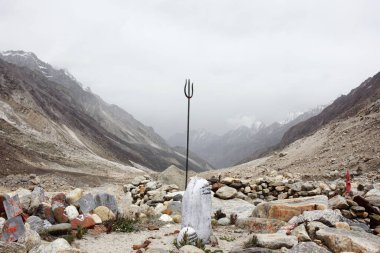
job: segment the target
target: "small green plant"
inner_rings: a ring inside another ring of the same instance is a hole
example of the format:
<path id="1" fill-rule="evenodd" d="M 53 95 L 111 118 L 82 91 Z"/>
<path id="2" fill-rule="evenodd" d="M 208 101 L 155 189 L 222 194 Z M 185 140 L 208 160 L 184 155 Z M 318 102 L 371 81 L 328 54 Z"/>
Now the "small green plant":
<path id="1" fill-rule="evenodd" d="M 174 239 L 173 243 L 176 248 L 179 249 L 184 246 L 187 245 L 192 245 L 198 248 L 204 250 L 205 248 L 205 244 L 201 241 L 203 240 L 198 239 L 195 241 L 190 241 L 189 238 L 188 234 L 186 231 L 183 236 L 183 239 L 179 242 L 178 243 L 177 239 Z"/>
<path id="2" fill-rule="evenodd" d="M 138 224 L 138 220 L 134 220 L 130 219 L 117 217 L 115 220 L 106 222 L 105 225 L 108 229 L 109 227 L 111 231 L 118 232 L 130 233 L 135 231 L 139 231 Z"/>
<path id="3" fill-rule="evenodd" d="M 221 235 L 220 240 L 224 240 L 230 242 L 234 241 L 236 238 L 234 237 L 222 236 Z"/>
<path id="4" fill-rule="evenodd" d="M 82 239 L 85 234 L 87 234 L 88 230 L 85 228 L 83 228 L 80 226 L 77 227 L 76 238 L 78 239 Z"/>
<path id="5" fill-rule="evenodd" d="M 68 234 L 68 235 L 63 236 L 63 240 L 64 239 L 71 245 L 74 241 L 75 239 L 73 235 L 72 234 Z"/>

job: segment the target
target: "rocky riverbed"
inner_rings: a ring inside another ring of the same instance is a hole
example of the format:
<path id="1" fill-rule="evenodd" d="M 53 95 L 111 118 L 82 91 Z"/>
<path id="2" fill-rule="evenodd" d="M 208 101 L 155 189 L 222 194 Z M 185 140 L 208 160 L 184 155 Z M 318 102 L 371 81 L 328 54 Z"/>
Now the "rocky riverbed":
<path id="1" fill-rule="evenodd" d="M 340 179 L 332 181 L 302 181 L 288 174 L 282 175 L 275 173 L 266 177 L 245 179 L 229 177 L 207 177 L 212 191 L 212 218 L 213 234 L 209 245 L 190 246 L 179 247 L 174 243 L 181 226 L 181 209 L 183 192 L 181 188 L 169 180 L 162 182 L 149 175 L 138 176 L 125 185 L 105 184 L 99 187 L 74 188 L 69 186 L 69 182 L 63 182 L 63 191 L 45 191 L 47 182 L 34 175 L 19 183 L 26 188 L 3 184 L 3 192 L 0 196 L 0 227 L 2 231 L 0 246 L 0 252 L 178 252 L 376 252 L 380 252 L 380 184 L 367 181 L 353 180 L 350 194 L 346 195 L 345 182 Z"/>

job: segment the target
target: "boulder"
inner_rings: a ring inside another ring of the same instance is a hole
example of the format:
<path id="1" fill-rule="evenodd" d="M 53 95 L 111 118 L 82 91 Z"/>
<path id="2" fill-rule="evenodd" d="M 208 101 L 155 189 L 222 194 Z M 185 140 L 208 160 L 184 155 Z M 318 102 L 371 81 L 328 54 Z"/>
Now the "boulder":
<path id="1" fill-rule="evenodd" d="M 316 237 L 320 240 L 333 252 L 359 252 L 378 253 L 380 250 L 380 241 L 379 237 L 368 233 L 349 230 L 345 230 L 332 228 L 323 228 L 316 231 Z"/>
<path id="2" fill-rule="evenodd" d="M 288 223 L 296 225 L 307 222 L 318 221 L 323 223 L 329 226 L 333 226 L 336 223 L 344 220 L 344 218 L 341 214 L 339 210 L 334 210 L 328 209 L 324 210 L 306 211 L 304 213 L 298 216 L 293 217 Z"/>
<path id="3" fill-rule="evenodd" d="M 252 204 L 244 200 L 238 199 L 237 198 L 228 200 L 223 200 L 218 198 L 212 197 L 212 213 L 214 213 L 218 210 L 222 210 L 222 212 L 229 216 L 234 213 L 237 214 L 238 218 L 246 218 L 250 216 L 255 208 L 256 207 Z"/>
<path id="4" fill-rule="evenodd" d="M 234 198 L 237 194 L 238 193 L 236 189 L 228 186 L 224 186 L 217 190 L 217 191 L 215 195 L 220 198 L 223 199 L 230 199 Z"/>
<path id="5" fill-rule="evenodd" d="M 93 210 L 93 213 L 98 215 L 103 222 L 111 220 L 114 220 L 116 217 L 114 213 L 108 207 L 104 206 L 99 206 Z"/>
<path id="6" fill-rule="evenodd" d="M 58 223 L 67 223 L 69 220 L 65 212 L 65 207 L 61 204 L 56 202 L 52 207 L 53 212 L 55 221 Z"/>
<path id="7" fill-rule="evenodd" d="M 336 195 L 336 196 L 330 199 L 329 198 L 328 204 L 329 202 L 329 207 L 332 209 L 347 209 L 349 206 L 345 198 L 339 195 Z"/>
<path id="8" fill-rule="evenodd" d="M 262 247 L 272 249 L 281 249 L 282 247 L 291 248 L 296 245 L 298 241 L 296 236 L 289 236 L 279 233 L 275 233 L 271 234 L 254 234 L 252 240 L 253 241 L 255 245 L 254 246 Z"/>
<path id="9" fill-rule="evenodd" d="M 324 224 L 320 222 L 314 221 L 312 222 L 310 222 L 306 224 L 306 228 L 309 235 L 313 240 L 316 236 L 316 231 L 317 231 L 322 228 L 326 228 L 329 227 Z"/>
<path id="10" fill-rule="evenodd" d="M 0 241 L 0 252 L 3 253 L 26 253 L 28 252 L 26 248 L 23 244 L 14 242 L 6 242 Z"/>
<path id="11" fill-rule="evenodd" d="M 249 217 L 247 218 L 238 218 L 236 223 L 236 227 L 249 230 L 249 232 L 258 233 L 276 233 L 282 227 L 287 225 L 287 223 L 283 221 L 275 219 L 259 218 L 253 217 Z"/>
<path id="12" fill-rule="evenodd" d="M 19 243 L 23 244 L 26 248 L 27 251 L 30 251 L 32 248 L 37 247 L 41 244 L 41 239 L 39 235 L 36 231 L 28 229 L 27 229 L 23 235 L 18 239 L 18 243 Z"/>
<path id="13" fill-rule="evenodd" d="M 63 223 L 59 224 L 53 225 L 47 228 L 47 232 L 52 235 L 65 235 L 69 233 L 72 229 L 71 224 L 67 223 Z"/>
<path id="14" fill-rule="evenodd" d="M 286 199 L 274 201 L 269 202 L 261 203 L 253 210 L 252 216 L 262 218 L 272 218 L 281 220 L 285 221 L 289 221 L 292 217 L 297 216 L 301 214 L 305 211 L 318 210 L 323 210 L 328 208 L 328 198 L 322 194 L 317 196 L 300 198 L 290 199 Z"/>
<path id="15" fill-rule="evenodd" d="M 9 194 L 11 198 L 12 197 L 16 195 L 18 195 L 20 202 L 24 211 L 24 212 L 28 212 L 28 211 L 30 207 L 31 198 L 32 194 L 31 191 L 23 188 L 20 188 L 15 191 L 16 192 L 12 192 Z"/>
<path id="16" fill-rule="evenodd" d="M 77 202 L 82 197 L 83 193 L 83 189 L 77 188 L 73 190 L 66 195 L 66 199 L 67 203 L 72 205 L 73 204 Z"/>
<path id="17" fill-rule="evenodd" d="M 326 253 L 330 253 L 332 252 L 320 246 L 313 242 L 301 242 L 299 243 L 288 251 L 286 252 L 289 253 Z"/>

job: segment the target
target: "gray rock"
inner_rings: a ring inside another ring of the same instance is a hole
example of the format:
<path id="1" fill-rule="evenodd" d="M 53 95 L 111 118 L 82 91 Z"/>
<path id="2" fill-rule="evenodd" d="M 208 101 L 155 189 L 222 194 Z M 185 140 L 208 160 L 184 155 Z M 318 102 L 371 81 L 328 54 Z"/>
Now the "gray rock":
<path id="1" fill-rule="evenodd" d="M 78 201 L 79 206 L 82 213 L 88 213 L 97 207 L 96 206 L 95 200 L 92 194 L 90 193 L 87 194 L 81 197 Z"/>
<path id="2" fill-rule="evenodd" d="M 327 228 L 329 227 L 324 224 L 320 222 L 315 221 L 311 222 L 310 222 L 306 224 L 306 228 L 309 235 L 313 240 L 316 236 L 316 231 L 317 231 L 322 228 Z"/>
<path id="3" fill-rule="evenodd" d="M 183 195 L 179 194 L 177 194 L 173 197 L 173 201 L 182 201 Z"/>
<path id="4" fill-rule="evenodd" d="M 326 253 L 330 253 L 332 252 L 320 246 L 313 242 L 301 242 L 288 251 L 287 253 Z"/>
<path id="5" fill-rule="evenodd" d="M 349 206 L 345 198 L 339 195 L 336 195 L 336 196 L 330 199 L 329 200 L 329 207 L 332 209 L 347 209 Z"/>
<path id="6" fill-rule="evenodd" d="M 45 192 L 43 188 L 39 187 L 35 187 L 31 194 L 30 205 L 29 209 L 29 213 L 34 213 L 35 211 L 44 200 L 45 196 Z"/>
<path id="7" fill-rule="evenodd" d="M 26 248 L 27 251 L 30 251 L 32 248 L 37 247 L 41 244 L 41 239 L 39 235 L 36 231 L 32 230 L 26 230 L 24 234 L 18 239 L 18 243 L 19 243 L 23 244 Z"/>
<path id="8" fill-rule="evenodd" d="M 48 233 L 52 235 L 64 235 L 68 233 L 72 230 L 71 224 L 69 223 L 60 223 L 62 224 L 57 224 L 50 226 L 47 230 Z"/>
<path id="9" fill-rule="evenodd" d="M 23 244 L 19 243 L 11 242 L 6 242 L 0 241 L 0 252 L 3 253 L 27 253 L 27 249 L 26 248 Z"/>
<path id="10" fill-rule="evenodd" d="M 256 207 L 252 204 L 244 200 L 238 199 L 223 200 L 218 198 L 212 197 L 212 213 L 214 213 L 218 210 L 222 210 L 222 212 L 226 214 L 228 218 L 231 214 L 236 213 L 238 217 L 239 218 L 246 218 L 250 216 L 255 208 Z"/>
<path id="11" fill-rule="evenodd" d="M 302 184 L 301 189 L 303 191 L 310 191 L 314 189 L 315 188 L 310 182 L 306 182 Z"/>
<path id="12" fill-rule="evenodd" d="M 96 207 L 101 206 L 105 206 L 109 208 L 113 213 L 117 213 L 118 209 L 118 208 L 115 196 L 112 195 L 104 192 L 105 193 L 99 193 L 95 195 L 95 205 Z"/>
<path id="13" fill-rule="evenodd" d="M 329 226 L 332 226 L 337 222 L 345 221 L 344 217 L 343 217 L 338 209 L 337 210 L 325 209 L 327 210 L 322 210 L 306 211 L 302 214 L 298 216 L 292 218 L 288 223 L 297 225 L 305 222 L 318 221 L 323 223 Z"/>
<path id="14" fill-rule="evenodd" d="M 216 193 L 215 195 L 220 198 L 223 199 L 230 199 L 234 198 L 237 194 L 237 190 L 234 188 L 228 186 L 224 186 L 220 188 L 219 188 Z"/>
<path id="15" fill-rule="evenodd" d="M 44 227 L 44 222 L 40 217 L 36 216 L 31 216 L 25 221 L 30 225 L 30 229 L 36 231 L 37 233 L 41 233 L 45 230 Z"/>
<path id="16" fill-rule="evenodd" d="M 298 242 L 297 237 L 293 236 L 289 236 L 279 233 L 274 233 L 272 234 L 254 234 L 253 237 L 252 241 L 256 244 L 255 246 L 267 248 L 272 249 L 281 249 L 282 247 L 291 248 L 297 244 Z"/>
<path id="17" fill-rule="evenodd" d="M 379 237 L 372 234 L 354 231 L 330 228 L 323 228 L 316 231 L 316 235 L 317 239 L 321 240 L 331 251 L 336 252 L 357 252 L 380 253 L 380 241 Z"/>
<path id="18" fill-rule="evenodd" d="M 150 181 L 152 182 L 149 182 L 146 184 L 146 188 L 148 191 L 153 190 L 155 190 L 161 187 L 161 183 L 160 183 L 156 181 Z"/>

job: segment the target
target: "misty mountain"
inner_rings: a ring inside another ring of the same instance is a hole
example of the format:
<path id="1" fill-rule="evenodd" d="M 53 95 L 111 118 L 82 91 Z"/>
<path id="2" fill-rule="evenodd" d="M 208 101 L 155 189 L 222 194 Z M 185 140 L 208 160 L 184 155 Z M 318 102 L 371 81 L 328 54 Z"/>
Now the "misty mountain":
<path id="1" fill-rule="evenodd" d="M 290 128 L 284 135 L 280 144 L 275 148 L 281 148 L 301 138 L 312 134 L 327 124 L 335 120 L 348 118 L 355 115 L 363 108 L 369 104 L 379 99 L 380 95 L 380 72 L 374 76 L 366 80 L 348 94 L 347 95 L 343 95 L 336 99 L 332 104 L 328 106 L 319 114 Z"/>
<path id="2" fill-rule="evenodd" d="M 285 132 L 293 126 L 319 113 L 322 109 L 322 106 L 303 113 L 299 113 L 295 116 L 281 123 L 276 122 L 267 126 L 261 122 L 256 122 L 250 127 L 242 126 L 228 132 L 221 136 L 215 135 L 204 130 L 198 131 L 195 130 L 190 132 L 190 150 L 216 167 L 219 168 L 228 167 L 243 162 L 257 152 L 260 152 L 280 142 Z M 186 133 L 181 133 L 168 138 L 168 144 L 176 146 L 186 146 Z"/>
<path id="3" fill-rule="evenodd" d="M 81 84 L 67 70 L 57 69 L 42 61 L 33 53 L 21 51 L 7 51 L 0 54 L 0 115 L 1 127 L 0 138 L 1 150 L 6 151 L 2 155 L 12 154 L 14 156 L 7 159 L 8 163 L 13 163 L 13 167 L 38 168 L 53 168 L 89 173 L 108 173 L 107 167 L 117 169 L 120 173 L 124 170 L 143 166 L 154 170 L 161 171 L 173 164 L 183 169 L 185 161 L 184 155 L 168 146 L 163 138 L 154 132 L 153 128 L 144 125 L 120 107 L 108 104 L 88 89 L 83 89 Z M 203 161 L 190 162 L 189 167 L 195 171 L 200 171 L 209 166 Z M 93 170 L 98 166 L 98 171 Z"/>

